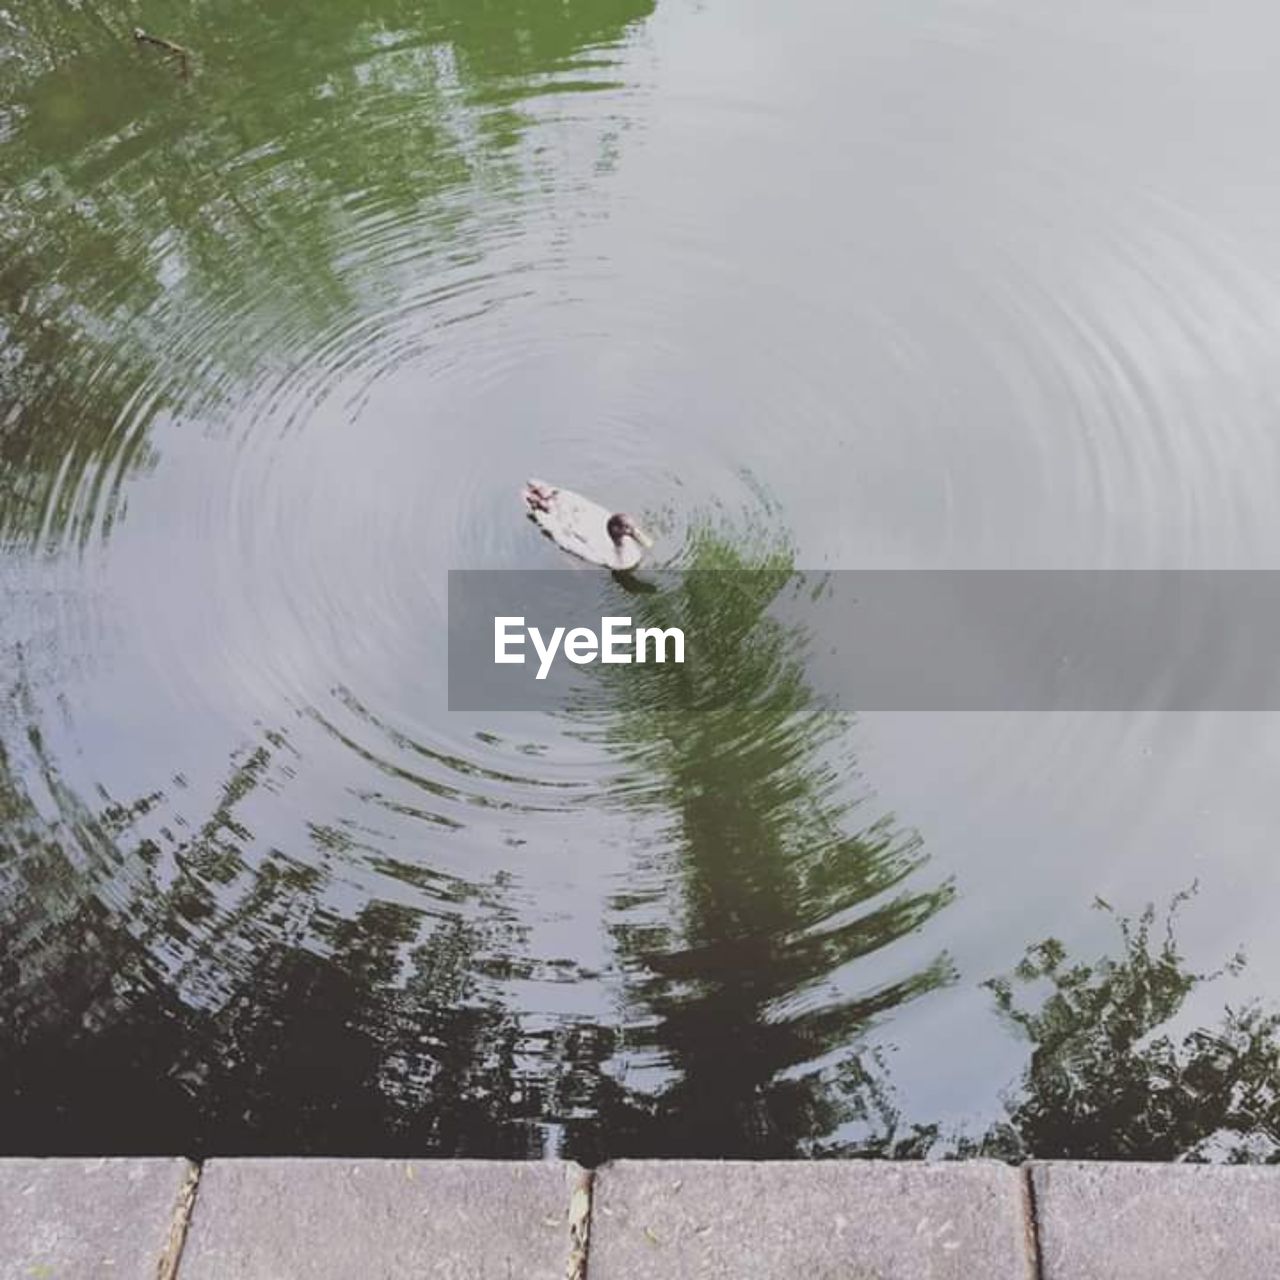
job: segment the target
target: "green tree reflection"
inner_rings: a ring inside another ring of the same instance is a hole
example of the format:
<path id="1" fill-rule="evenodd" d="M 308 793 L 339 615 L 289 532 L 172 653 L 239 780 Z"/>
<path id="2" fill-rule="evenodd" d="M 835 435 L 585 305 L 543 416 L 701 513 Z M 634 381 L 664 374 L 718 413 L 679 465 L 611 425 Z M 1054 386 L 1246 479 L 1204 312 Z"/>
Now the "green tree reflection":
<path id="1" fill-rule="evenodd" d="M 537 98 L 598 90 L 613 85 L 611 48 L 653 10 L 653 0 L 516 0 L 498 7 L 461 0 L 372 0 L 355 6 L 330 0 L 300 8 L 227 1 L 182 9 L 112 0 L 85 6 L 21 0 L 3 14 L 5 49 L 0 68 L 0 539 L 87 539 L 109 528 L 123 508 L 123 477 L 154 460 L 147 437 L 159 413 L 215 417 L 232 393 L 295 365 L 301 352 L 332 344 L 348 358 L 370 343 L 369 318 L 404 314 L 452 269 L 480 270 L 489 245 L 513 241 L 523 203 L 557 179 L 515 145 L 530 130 Z M 139 24 L 196 50 L 196 72 L 186 84 L 129 33 Z M 377 358 L 398 356 L 424 333 L 378 334 Z M 614 141 L 605 125 L 597 127 L 600 166 L 608 166 Z"/>
<path id="2" fill-rule="evenodd" d="M 788 547 L 779 543 L 746 553 L 738 540 L 708 526 L 694 533 L 685 570 L 674 587 L 633 595 L 628 605 L 637 625 L 684 628 L 690 660 L 682 668 L 634 667 L 610 682 L 601 736 L 630 766 L 617 791 L 624 803 L 664 824 L 667 836 L 640 860 L 640 888 L 619 897 L 613 934 L 627 979 L 629 1024 L 619 1051 L 654 1063 L 672 1079 L 655 1093 L 610 1086 L 597 1119 L 574 1129 L 572 1149 L 588 1158 L 617 1153 L 779 1157 L 814 1149 L 839 1125 L 879 1116 L 873 1073 L 858 1057 L 859 1038 L 878 1017 L 951 979 L 947 957 L 862 980 L 855 965 L 921 928 L 952 899 L 952 885 L 908 886 L 927 860 L 916 834 L 897 830 L 890 816 L 866 817 L 867 797 L 852 799 L 847 719 L 821 704 L 805 682 L 802 637 L 769 613 L 797 581 Z"/>
<path id="3" fill-rule="evenodd" d="M 1149 906 L 1136 920 L 1119 918 L 1121 953 L 1091 962 L 1071 962 L 1060 942 L 1051 938 L 1031 947 L 1012 974 L 988 981 L 1002 1019 L 1032 1045 L 1031 1060 L 1011 1096 L 1007 1117 L 977 1144 L 978 1151 L 1008 1159 L 1041 1158 L 1176 1160 L 1280 1161 L 1280 1015 L 1255 1005 L 1225 1010 L 1219 1022 L 1177 1035 L 1167 1029 L 1196 989 L 1244 967 L 1239 954 L 1213 973 L 1190 970 L 1173 934 L 1177 913 L 1194 889 L 1173 900 L 1162 930 L 1157 930 L 1155 909 Z M 1048 992 L 1037 1006 L 1019 1003 L 1017 994 L 1047 986 Z"/>

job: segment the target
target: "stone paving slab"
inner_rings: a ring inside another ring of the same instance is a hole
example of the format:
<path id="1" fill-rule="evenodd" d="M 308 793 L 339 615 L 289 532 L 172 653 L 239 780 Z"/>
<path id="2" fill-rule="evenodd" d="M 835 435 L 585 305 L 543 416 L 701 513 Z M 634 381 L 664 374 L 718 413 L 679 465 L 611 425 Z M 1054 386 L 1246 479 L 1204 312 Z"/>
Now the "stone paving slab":
<path id="1" fill-rule="evenodd" d="M 1280 1275 L 1280 1169 L 1263 1167 L 1055 1162 L 1031 1165 L 1044 1280 L 1226 1280 L 1273 1280 Z"/>
<path id="2" fill-rule="evenodd" d="M 622 1162 L 600 1168 L 595 1177 L 588 1270 L 589 1280 L 799 1280 L 1032 1280 L 1033 1268 L 1024 1177 L 1017 1169 L 986 1161 L 935 1164 L 868 1162 Z"/>
<path id="3" fill-rule="evenodd" d="M 576 1165 L 558 1162 L 425 1161 L 308 1159 L 213 1159 L 205 1162 L 179 1270 L 180 1280 L 445 1280 L 564 1280 L 570 1251 L 568 1213 Z"/>
<path id="4" fill-rule="evenodd" d="M 749 1163 L 656 1161 L 609 1164 L 595 1174 L 586 1280 L 906 1280 L 1027 1280 L 1036 1274 L 1026 1184 L 1034 1186 L 1041 1280 L 1267 1280 L 1280 1275 L 1280 1168 L 1101 1163 L 1037 1163 L 1019 1170 L 988 1162 L 901 1164 L 861 1161 Z M 172 1280 L 186 1211 L 196 1193 L 177 1280 L 361 1280 L 408 1276 L 446 1280 L 584 1280 L 574 1266 L 570 1215 L 580 1227 L 587 1205 L 583 1171 L 569 1163 L 291 1159 L 213 1159 L 203 1167 L 197 1191 L 193 1166 L 183 1159 L 0 1159 L 0 1280 Z"/>
<path id="5" fill-rule="evenodd" d="M 193 1167 L 182 1158 L 138 1159 L 108 1158 L 80 1159 L 8 1159 L 0 1159 L 0 1280 L 99 1280 L 157 1280 L 161 1259 L 165 1256 L 179 1203 Z"/>

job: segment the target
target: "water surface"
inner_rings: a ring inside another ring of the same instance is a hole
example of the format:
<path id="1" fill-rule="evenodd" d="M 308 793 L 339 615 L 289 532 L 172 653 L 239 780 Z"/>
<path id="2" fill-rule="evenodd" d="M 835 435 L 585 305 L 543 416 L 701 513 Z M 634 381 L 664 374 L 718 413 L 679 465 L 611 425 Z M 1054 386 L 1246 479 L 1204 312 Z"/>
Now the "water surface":
<path id="1" fill-rule="evenodd" d="M 1274 568 L 1280 455 L 1280 155 L 1273 146 L 1275 14 L 1262 4 L 838 3 L 549 0 L 321 3 L 287 14 L 232 0 L 194 8 L 17 2 L 0 23 L 0 1148 L 30 1150 L 782 1155 L 825 1152 L 1267 1156 L 1276 1150 L 1279 865 L 1272 850 L 1280 726 L 1266 715 L 829 715 L 814 699 L 788 641 L 768 628 L 769 590 L 675 605 L 712 612 L 739 701 L 692 718 L 646 701 L 635 683 L 598 717 L 468 716 L 444 710 L 444 599 L 450 567 L 554 568 L 557 554 L 521 520 L 514 495 L 527 473 L 547 476 L 646 516 L 666 564 L 712 568 Z M 190 66 L 130 36 L 135 25 L 191 49 Z"/>

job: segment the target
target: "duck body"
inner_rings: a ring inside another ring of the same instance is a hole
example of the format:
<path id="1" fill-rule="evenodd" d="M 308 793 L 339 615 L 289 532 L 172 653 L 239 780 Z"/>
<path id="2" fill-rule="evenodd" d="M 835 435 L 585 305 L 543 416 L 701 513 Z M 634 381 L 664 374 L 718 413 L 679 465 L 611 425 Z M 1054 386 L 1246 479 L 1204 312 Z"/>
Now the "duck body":
<path id="1" fill-rule="evenodd" d="M 645 549 L 653 544 L 628 515 L 611 512 L 599 504 L 573 491 L 532 479 L 526 483 L 522 496 L 528 516 L 561 549 L 582 560 L 619 572 L 631 571 L 641 563 Z"/>

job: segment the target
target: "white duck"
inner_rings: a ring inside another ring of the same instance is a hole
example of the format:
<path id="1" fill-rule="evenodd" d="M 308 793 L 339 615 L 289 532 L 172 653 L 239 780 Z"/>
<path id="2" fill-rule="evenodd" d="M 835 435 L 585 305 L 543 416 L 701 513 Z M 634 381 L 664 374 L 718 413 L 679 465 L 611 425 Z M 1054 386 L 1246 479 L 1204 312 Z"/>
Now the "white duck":
<path id="1" fill-rule="evenodd" d="M 609 511 L 579 494 L 536 480 L 528 480 L 522 494 L 528 515 L 560 548 L 581 559 L 617 571 L 625 572 L 637 567 L 652 542 L 629 515 Z"/>

